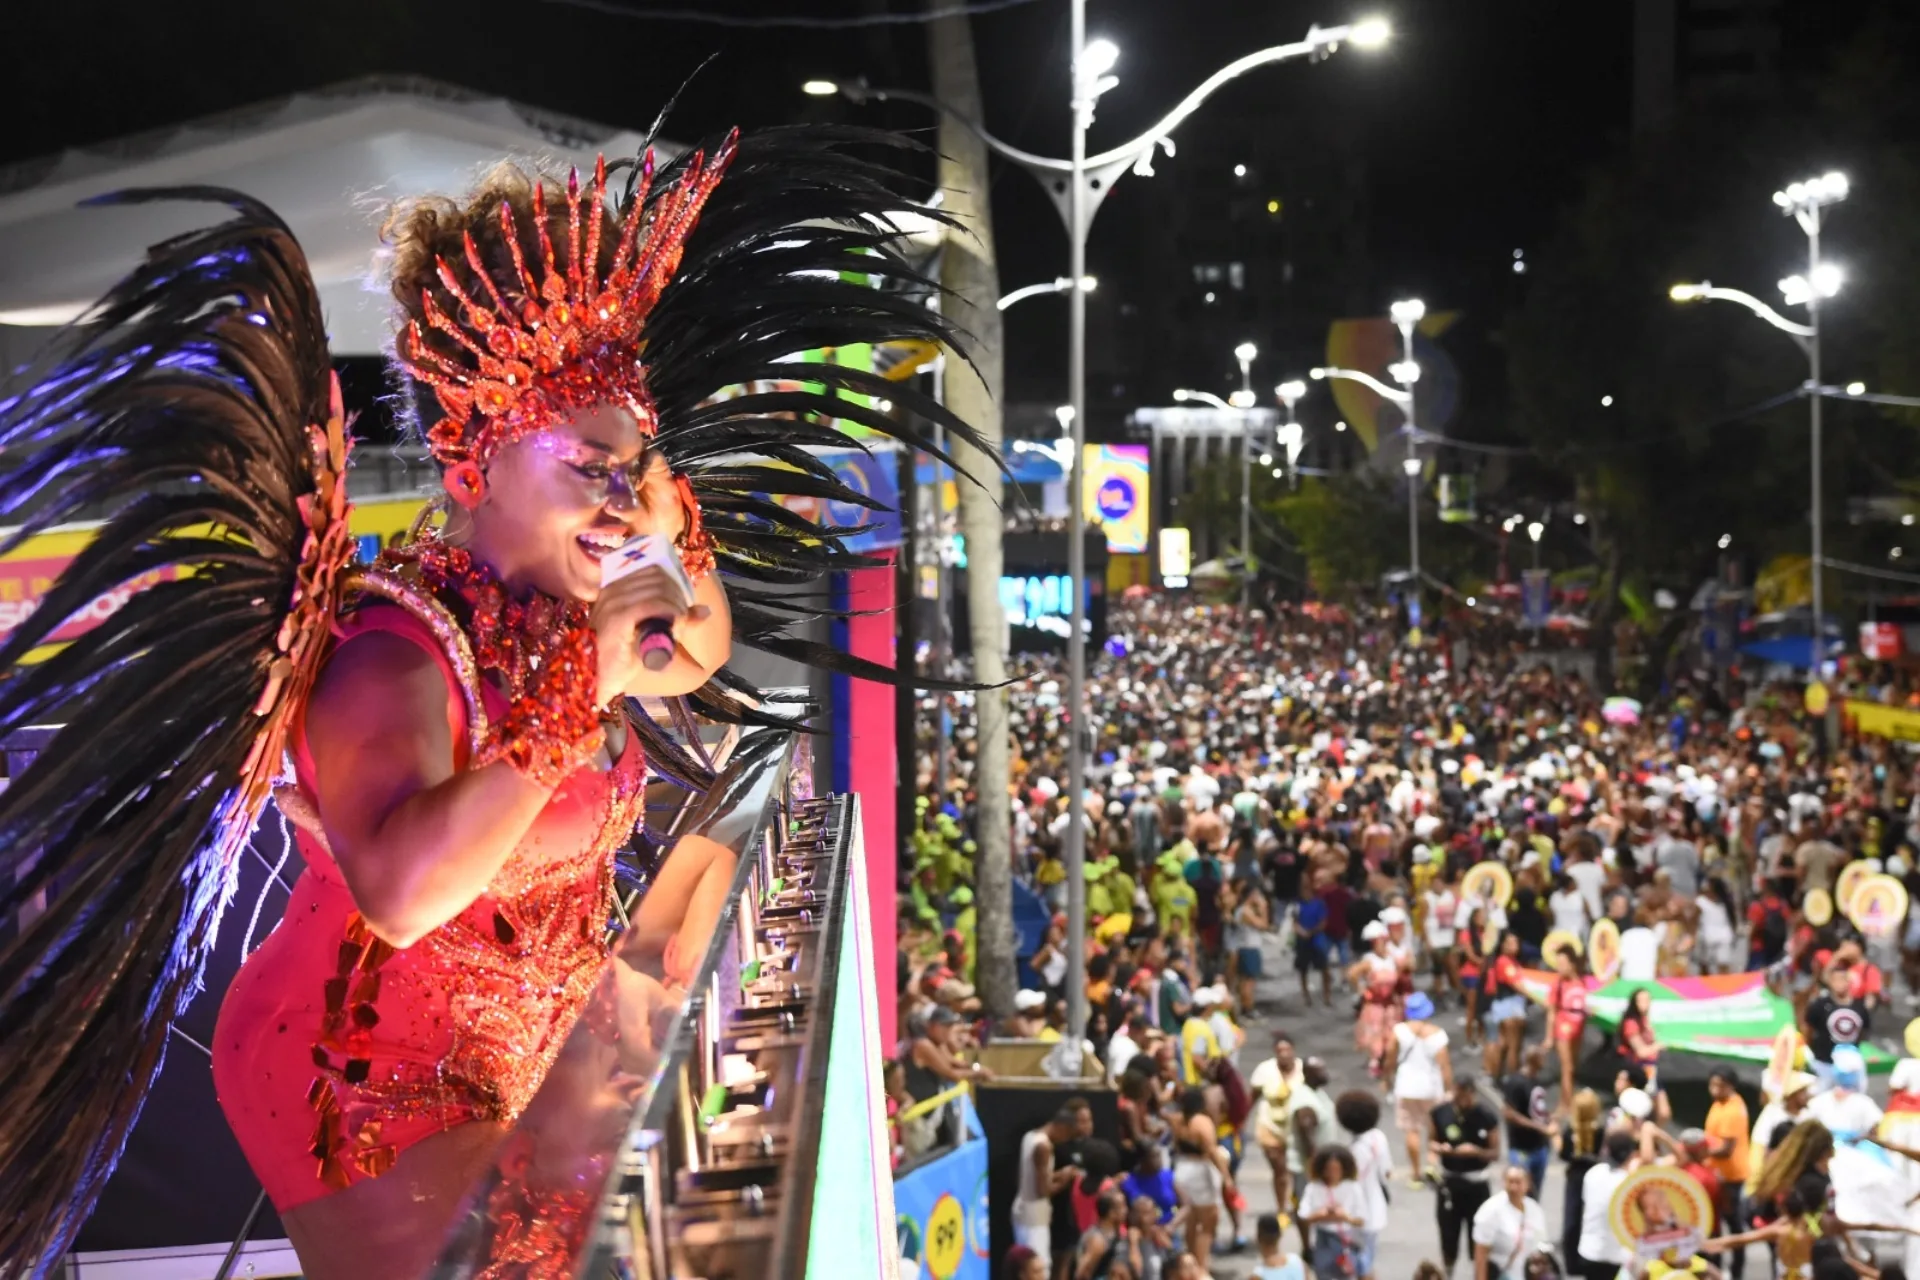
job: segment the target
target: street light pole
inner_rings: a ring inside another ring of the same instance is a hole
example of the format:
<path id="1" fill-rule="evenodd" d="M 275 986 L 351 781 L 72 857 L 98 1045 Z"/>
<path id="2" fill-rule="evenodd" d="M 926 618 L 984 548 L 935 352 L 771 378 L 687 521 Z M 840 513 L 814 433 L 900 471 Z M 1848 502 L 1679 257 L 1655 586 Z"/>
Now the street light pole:
<path id="1" fill-rule="evenodd" d="M 1303 41 L 1262 49 L 1235 60 L 1208 77 L 1147 132 L 1089 158 L 1085 139 L 1097 97 L 1118 83 L 1110 74 L 1119 52 L 1109 41 L 1085 42 L 1085 0 L 1071 0 L 1070 21 L 1073 132 L 1071 157 L 1066 161 L 1025 151 L 989 134 L 981 123 L 933 95 L 907 90 L 874 88 L 862 81 L 851 84 L 809 79 L 803 90 L 816 96 L 837 93 L 856 103 L 896 98 L 921 104 L 954 118 L 981 139 L 989 149 L 1025 169 L 1043 185 L 1066 223 L 1070 250 L 1069 280 L 1084 279 L 1086 236 L 1093 215 L 1118 178 L 1130 171 L 1150 177 L 1156 149 L 1173 155 L 1172 132 L 1222 86 L 1258 67 L 1302 57 L 1318 61 L 1348 42 L 1362 48 L 1378 48 L 1390 37 L 1389 25 L 1378 17 L 1330 28 L 1311 27 Z M 1085 913 L 1084 852 L 1085 837 L 1084 638 L 1086 591 L 1080 456 L 1085 432 L 1085 291 L 1069 288 L 1069 394 L 1074 455 L 1067 471 L 1069 494 L 1069 571 L 1073 582 L 1068 699 L 1074 718 L 1070 724 L 1068 829 L 1065 850 L 1071 959 L 1067 980 L 1070 1031 L 1067 1057 L 1077 1063 L 1087 1015 L 1084 968 Z"/>
<path id="2" fill-rule="evenodd" d="M 1806 344 L 1809 366 L 1810 479 L 1811 487 L 1811 626 L 1812 644 L 1810 680 L 1820 682 L 1824 657 L 1822 444 L 1821 345 L 1819 304 L 1820 290 L 1814 283 L 1820 274 L 1819 241 L 1822 204 L 1811 201 L 1799 218 L 1808 240 L 1807 339 Z"/>
<path id="3" fill-rule="evenodd" d="M 1240 442 L 1242 459 L 1240 507 L 1240 549 L 1242 561 L 1242 576 L 1240 603 L 1243 613 L 1249 608 L 1253 560 L 1251 546 L 1250 495 L 1252 419 L 1244 412 L 1256 401 L 1251 384 L 1251 366 L 1258 353 L 1255 344 L 1243 341 L 1235 350 L 1241 374 L 1241 386 L 1232 398 L 1232 405 L 1241 412 Z"/>
<path id="4" fill-rule="evenodd" d="M 1404 430 L 1407 453 L 1402 465 L 1408 480 L 1408 502 L 1410 565 L 1410 624 L 1417 627 L 1422 578 L 1419 559 L 1418 510 L 1419 478 L 1422 466 L 1417 450 L 1418 436 L 1415 413 L 1415 384 L 1419 375 L 1419 367 L 1414 358 L 1414 329 L 1425 313 L 1424 303 L 1414 298 L 1390 303 L 1390 319 L 1402 335 L 1403 357 L 1389 371 L 1400 385 L 1403 398 L 1399 400 L 1405 416 Z"/>
<path id="5" fill-rule="evenodd" d="M 1085 692 L 1085 638 L 1087 591 L 1084 538 L 1083 451 L 1085 436 L 1085 353 L 1086 293 L 1076 287 L 1069 292 L 1069 402 L 1072 411 L 1071 456 L 1068 461 L 1069 529 L 1068 566 L 1072 592 L 1068 644 L 1069 682 L 1068 824 L 1064 863 L 1068 892 L 1067 1061 L 1077 1072 L 1087 1023 L 1085 886 L 1087 703 Z M 1071 0 L 1069 53 L 1072 81 L 1072 137 L 1067 215 L 1070 250 L 1068 279 L 1078 281 L 1086 275 L 1085 253 L 1088 222 L 1085 191 L 1086 137 L 1098 95 L 1106 89 L 1118 50 L 1103 40 L 1090 53 L 1085 40 L 1085 0 Z"/>
<path id="6" fill-rule="evenodd" d="M 1673 301 L 1720 300 L 1736 302 L 1791 337 L 1807 356 L 1810 376 L 1802 389 L 1809 399 L 1810 453 L 1810 591 L 1812 615 L 1810 630 L 1810 681 L 1819 681 L 1824 660 L 1823 517 L 1822 468 L 1822 398 L 1829 392 L 1823 387 L 1820 324 L 1820 299 L 1834 297 L 1841 284 L 1841 271 L 1820 259 L 1820 234 L 1824 207 L 1847 199 L 1849 184 L 1845 175 L 1833 171 L 1819 177 L 1791 184 L 1773 194 L 1773 201 L 1783 214 L 1794 217 L 1808 239 L 1807 274 L 1790 276 L 1778 283 L 1787 304 L 1805 304 L 1808 318 L 1804 325 L 1789 320 L 1757 298 L 1740 290 L 1717 287 L 1708 282 L 1675 284 L 1669 291 Z"/>

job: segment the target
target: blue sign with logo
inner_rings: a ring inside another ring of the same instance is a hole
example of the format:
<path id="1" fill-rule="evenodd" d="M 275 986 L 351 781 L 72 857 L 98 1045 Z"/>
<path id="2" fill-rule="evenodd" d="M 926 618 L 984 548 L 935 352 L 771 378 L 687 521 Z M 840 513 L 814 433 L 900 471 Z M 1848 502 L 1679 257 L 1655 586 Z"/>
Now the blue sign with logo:
<path id="1" fill-rule="evenodd" d="M 960 1098 L 968 1139 L 947 1153 L 910 1171 L 893 1182 L 902 1280 L 989 1280 L 987 1149 L 970 1099 Z"/>

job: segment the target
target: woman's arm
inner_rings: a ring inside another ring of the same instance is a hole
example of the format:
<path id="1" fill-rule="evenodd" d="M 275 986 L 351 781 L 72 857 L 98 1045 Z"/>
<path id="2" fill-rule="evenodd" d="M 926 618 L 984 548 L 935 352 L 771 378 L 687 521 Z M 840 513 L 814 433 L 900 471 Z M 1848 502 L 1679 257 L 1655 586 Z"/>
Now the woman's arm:
<path id="1" fill-rule="evenodd" d="M 324 669 L 307 710 L 306 733 L 314 768 L 316 799 L 325 839 L 362 917 L 378 937 L 403 949 L 465 910 L 487 887 L 550 798 L 553 788 L 530 780 L 504 761 L 473 770 L 458 770 L 447 710 L 448 688 L 439 664 L 419 645 L 392 633 L 369 631 L 343 645 Z"/>
<path id="2" fill-rule="evenodd" d="M 1483 1243 L 1476 1243 L 1474 1247 L 1474 1258 L 1475 1280 L 1491 1280 L 1490 1273 L 1490 1245 Z"/>
<path id="3" fill-rule="evenodd" d="M 1439 1052 L 1433 1055 L 1433 1060 L 1440 1066 L 1440 1084 L 1446 1091 L 1446 1097 L 1453 1097 L 1453 1050 L 1442 1044 Z"/>
<path id="4" fill-rule="evenodd" d="M 1700 1252 L 1718 1252 L 1728 1249 L 1745 1247 L 1751 1244 L 1764 1242 L 1777 1238 L 1785 1229 L 1785 1220 L 1780 1220 L 1738 1235 L 1717 1237 L 1706 1241 L 1699 1246 Z"/>

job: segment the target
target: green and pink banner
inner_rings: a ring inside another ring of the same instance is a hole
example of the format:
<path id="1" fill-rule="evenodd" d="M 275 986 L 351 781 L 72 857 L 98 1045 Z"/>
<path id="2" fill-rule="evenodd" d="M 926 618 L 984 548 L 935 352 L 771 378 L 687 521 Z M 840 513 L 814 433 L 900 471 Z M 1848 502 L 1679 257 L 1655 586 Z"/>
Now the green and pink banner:
<path id="1" fill-rule="evenodd" d="M 1660 979 L 1648 982 L 1621 979 L 1601 986 L 1596 979 L 1587 978 L 1589 1018 L 1609 1030 L 1616 1028 L 1633 992 L 1644 986 L 1652 993 L 1652 1023 L 1655 1036 L 1664 1048 L 1716 1058 L 1767 1064 L 1777 1035 L 1794 1024 L 1791 1002 L 1769 989 L 1761 973 L 1734 974 Z M 1549 1005 L 1556 975 L 1547 971 L 1523 970 L 1519 985 L 1524 994 L 1543 1006 Z M 1889 1072 L 1896 1058 L 1868 1042 L 1860 1046 L 1870 1072 Z"/>

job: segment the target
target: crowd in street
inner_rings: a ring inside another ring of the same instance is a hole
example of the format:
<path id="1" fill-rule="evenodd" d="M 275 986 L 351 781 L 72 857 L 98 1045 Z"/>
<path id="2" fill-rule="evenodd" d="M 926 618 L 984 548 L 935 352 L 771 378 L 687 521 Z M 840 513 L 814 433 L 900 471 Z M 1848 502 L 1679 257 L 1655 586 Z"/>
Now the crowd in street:
<path id="1" fill-rule="evenodd" d="M 924 825 L 903 906 L 907 1028 L 891 1085 L 903 1108 L 984 1072 L 968 1049 L 986 1038 L 1083 1041 L 1118 1094 L 1119 1132 L 1095 1137 L 1089 1108 L 1070 1105 L 1022 1143 L 1010 1276 L 1206 1277 L 1218 1252 L 1249 1253 L 1261 1278 L 1373 1276 L 1380 1234 L 1414 1196 L 1432 1203 L 1435 1274 L 1497 1279 L 1743 1274 L 1746 1243 L 1765 1244 L 1780 1276 L 1905 1275 L 1906 1219 L 1868 1220 L 1833 1191 L 1830 1162 L 1886 1123 L 1867 1086 L 1865 1050 L 1897 1040 L 1913 1003 L 1920 934 L 1907 920 L 1865 936 L 1833 901 L 1851 865 L 1892 876 L 1920 899 L 1914 759 L 1903 747 L 1807 713 L 1798 686 L 1765 686 L 1724 675 L 1675 680 L 1647 707 L 1603 699 L 1577 677 L 1531 666 L 1525 648 L 1464 633 L 1415 648 L 1390 611 L 1181 606 L 1158 598 L 1113 608 L 1114 641 L 1088 672 L 1085 724 L 1093 739 L 1086 860 L 1087 955 L 1068 955 L 1064 859 L 1067 706 L 1057 659 L 1038 658 L 1011 691 L 1015 740 L 1013 854 L 1018 877 L 1054 914 L 1023 970 L 1013 1018 L 988 1026 L 972 983 L 970 723 L 960 697 L 950 759 L 923 767 Z M 1790 1009 L 1803 1043 L 1767 1072 L 1662 1041 L 1655 1003 L 1661 980 L 1755 971 Z M 1612 1191 L 1643 1166 L 1670 1167 L 1703 1189 L 1715 1217 L 1668 1256 L 1635 1257 L 1607 1223 Z M 1296 974 L 1279 1008 L 1349 1007 L 1367 1085 L 1332 1086 L 1319 1044 L 1243 1044 L 1264 976 Z M 1590 1015 L 1589 941 L 1602 920 L 1614 928 L 1602 976 L 1644 984 L 1605 1027 Z M 1249 1157 L 1271 1166 L 1280 1213 L 1250 1221 L 1235 1176 Z M 1565 1164 L 1563 1231 L 1553 1236 L 1539 1200 L 1552 1161 Z M 1068 1027 L 1064 986 L 1072 965 L 1083 965 L 1090 1019 Z M 1887 1165 L 1920 1192 L 1920 1169 L 1891 1137 Z M 1920 1085 L 1920 1061 L 1897 1068 L 1892 1111 Z M 1703 1091 L 1678 1082 L 1701 1061 L 1717 1064 Z"/>

